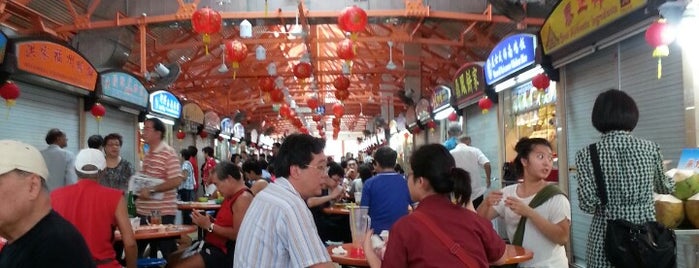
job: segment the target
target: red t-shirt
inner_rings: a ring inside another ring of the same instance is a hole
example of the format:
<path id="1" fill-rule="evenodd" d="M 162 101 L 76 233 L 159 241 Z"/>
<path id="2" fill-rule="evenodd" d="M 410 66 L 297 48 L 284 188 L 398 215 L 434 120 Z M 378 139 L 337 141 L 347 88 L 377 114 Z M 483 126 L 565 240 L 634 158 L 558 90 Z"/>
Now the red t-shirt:
<path id="1" fill-rule="evenodd" d="M 102 186 L 96 180 L 84 179 L 80 179 L 77 184 L 67 186 L 59 188 L 51 192 L 51 201 L 53 209 L 77 228 L 84 238 L 88 246 L 93 257 L 98 260 L 113 259 L 117 258 L 113 246 L 113 240 L 114 230 L 112 226 L 116 226 L 116 209 L 121 198 L 123 198 L 123 193 L 119 190 Z M 101 268 L 108 267 L 121 267 L 116 260 L 108 264 L 100 265 Z"/>
<path id="2" fill-rule="evenodd" d="M 498 260 L 505 253 L 505 242 L 495 231 L 491 222 L 471 211 L 454 204 L 446 197 L 439 195 L 432 195 L 422 200 L 416 210 L 426 214 L 446 234 L 463 248 L 468 255 L 474 258 L 481 267 L 489 267 L 489 263 Z M 401 217 L 391 228 L 382 267 L 463 267 L 463 263 L 454 255 L 449 250 L 431 231 L 412 215 Z"/>
<path id="3" fill-rule="evenodd" d="M 229 198 L 224 199 L 214 221 L 215 226 L 228 227 L 233 227 L 233 216 L 232 207 L 236 200 L 241 195 L 246 191 L 250 191 L 249 189 L 245 188 L 240 190 L 233 195 Z M 205 242 L 215 246 L 220 249 L 225 253 L 227 253 L 226 243 L 228 239 L 225 237 L 218 235 L 214 233 L 208 233 L 205 238 Z"/>
<path id="4" fill-rule="evenodd" d="M 194 179 L 194 191 L 196 192 L 197 188 L 198 190 L 199 182 L 199 172 L 197 160 L 195 156 L 193 156 L 188 159 L 194 168 L 193 167 Z"/>
<path id="5" fill-rule="evenodd" d="M 205 161 L 205 164 L 202 170 L 202 178 L 206 183 L 210 183 L 208 180 L 210 173 L 215 167 L 216 166 L 216 162 L 214 158 L 212 157 L 207 157 Z"/>

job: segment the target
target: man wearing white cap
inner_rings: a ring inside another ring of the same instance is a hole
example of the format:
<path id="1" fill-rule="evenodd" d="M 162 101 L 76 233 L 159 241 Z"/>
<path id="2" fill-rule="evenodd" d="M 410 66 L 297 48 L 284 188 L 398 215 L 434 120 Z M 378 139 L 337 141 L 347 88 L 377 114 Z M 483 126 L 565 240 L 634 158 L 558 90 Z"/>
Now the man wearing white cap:
<path id="1" fill-rule="evenodd" d="M 137 249 L 130 221 L 128 216 L 126 203 L 123 193 L 119 190 L 100 185 L 99 180 L 104 174 L 106 162 L 103 152 L 95 149 L 82 149 L 76 157 L 74 168 L 79 179 L 77 184 L 61 187 L 51 192 L 51 202 L 54 210 L 64 217 L 78 229 L 85 239 L 96 264 L 101 268 L 118 268 L 122 267 L 115 258 L 122 253 L 114 250 L 113 231 L 112 226 L 116 225 L 120 231 L 124 247 L 127 267 L 136 268 Z"/>
<path id="2" fill-rule="evenodd" d="M 35 147 L 21 142 L 9 140 L 0 140 L 0 236 L 7 239 L 7 244 L 0 252 L 0 267 L 96 267 L 84 239 L 75 227 L 51 209 L 50 196 L 46 181 L 49 175 L 47 167 L 41 154 Z"/>

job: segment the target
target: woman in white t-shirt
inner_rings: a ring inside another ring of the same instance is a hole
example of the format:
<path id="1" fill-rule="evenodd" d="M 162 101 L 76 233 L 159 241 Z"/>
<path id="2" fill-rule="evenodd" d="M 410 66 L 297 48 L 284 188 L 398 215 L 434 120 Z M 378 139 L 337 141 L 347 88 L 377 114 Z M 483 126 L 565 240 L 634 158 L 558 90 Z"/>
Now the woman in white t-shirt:
<path id="1" fill-rule="evenodd" d="M 488 194 L 478 209 L 478 214 L 488 219 L 499 217 L 503 218 L 507 228 L 507 234 L 510 241 L 514 241 L 515 233 L 521 218 L 526 216 L 526 221 L 521 246 L 534 252 L 534 256 L 532 260 L 519 264 L 519 267 L 556 268 L 569 266 L 564 246 L 569 241 L 571 218 L 570 203 L 564 194 L 555 194 L 535 208 L 530 207 L 530 203 L 538 193 L 545 189 L 560 193 L 557 188 L 550 187 L 546 188 L 549 184 L 545 181 L 552 169 L 553 161 L 553 155 L 550 143 L 546 139 L 536 138 L 522 138 L 515 147 L 518 154 L 513 162 L 515 166 L 515 173 L 524 182 L 505 187 L 500 191 L 494 191 Z"/>

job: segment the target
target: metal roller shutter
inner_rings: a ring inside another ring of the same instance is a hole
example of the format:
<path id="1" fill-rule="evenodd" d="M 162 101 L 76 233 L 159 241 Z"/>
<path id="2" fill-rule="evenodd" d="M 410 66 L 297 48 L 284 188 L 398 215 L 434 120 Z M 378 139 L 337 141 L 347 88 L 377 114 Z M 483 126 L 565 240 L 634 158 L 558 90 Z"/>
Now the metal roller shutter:
<path id="1" fill-rule="evenodd" d="M 677 162 L 685 137 L 684 131 L 683 96 L 681 73 L 681 56 L 678 48 L 671 48 L 672 54 L 663 60 L 663 79 L 656 79 L 657 61 L 651 57 L 652 49 L 645 43 L 642 33 L 615 45 L 609 47 L 562 68 L 565 76 L 567 136 L 568 140 L 568 161 L 570 168 L 575 166 L 575 153 L 580 149 L 598 140 L 601 134 L 591 125 L 591 113 L 594 102 L 598 94 L 610 88 L 618 88 L 626 92 L 634 98 L 640 111 L 640 118 L 637 126 L 633 132 L 636 136 L 654 141 L 660 145 L 665 159 Z M 573 172 L 569 177 L 569 189 L 572 213 L 572 225 L 571 234 L 573 261 L 577 267 L 585 267 L 585 257 L 588 232 L 592 217 L 579 209 L 577 190 L 578 183 Z M 673 102 L 679 105 L 666 105 Z"/>
<path id="2" fill-rule="evenodd" d="M 55 90 L 42 88 L 31 84 L 15 81 L 21 90 L 20 96 L 17 100 L 16 105 L 12 107 L 8 115 L 4 105 L 2 110 L 0 110 L 0 139 L 10 139 L 19 140 L 32 145 L 41 150 L 47 147 L 45 140 L 45 136 L 48 130 L 52 128 L 59 128 L 65 133 L 68 139 L 68 145 L 66 149 L 72 152 L 77 153 L 80 143 L 79 138 L 79 104 L 77 96 L 72 95 Z"/>
<path id="3" fill-rule="evenodd" d="M 103 104 L 106 109 L 106 113 L 99 123 L 99 133 L 98 131 L 97 122 L 93 116 L 88 114 L 86 118 L 86 139 L 90 136 L 96 134 L 102 135 L 103 137 L 111 133 L 119 133 L 123 138 L 123 142 L 121 150 L 121 156 L 134 165 L 134 167 L 138 166 L 135 142 L 136 144 L 136 136 L 137 116 L 130 113 L 124 112 L 107 104 Z M 84 147 L 87 148 L 87 142 L 84 140 Z"/>
<path id="4" fill-rule="evenodd" d="M 491 167 L 491 177 L 500 178 L 499 148 L 498 131 L 497 107 L 495 106 L 491 108 L 489 113 L 485 114 L 482 114 L 481 109 L 476 105 L 470 105 L 464 109 L 465 121 L 465 126 L 464 133 L 471 137 L 473 146 L 480 149 L 490 161 Z M 484 171 L 481 175 L 485 178 Z"/>

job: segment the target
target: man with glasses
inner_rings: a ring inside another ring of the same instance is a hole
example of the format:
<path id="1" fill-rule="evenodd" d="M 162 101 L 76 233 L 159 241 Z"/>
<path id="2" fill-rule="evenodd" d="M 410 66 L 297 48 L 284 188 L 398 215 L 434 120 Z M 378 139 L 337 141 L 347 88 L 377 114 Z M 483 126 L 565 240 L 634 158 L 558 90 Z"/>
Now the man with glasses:
<path id="1" fill-rule="evenodd" d="M 340 183 L 343 179 L 344 175 L 344 170 L 337 162 L 330 162 L 327 169 L 328 177 L 325 181 L 321 196 L 309 198 L 306 202 L 312 213 L 320 237 L 322 241 L 344 242 L 351 242 L 351 234 L 349 228 L 349 217 L 346 215 L 332 215 L 324 213 L 322 209 L 332 206 L 334 202 L 339 202 L 342 198 L 346 197 L 344 189 Z"/>
<path id="2" fill-rule="evenodd" d="M 305 201 L 322 193 L 322 186 L 327 178 L 327 159 L 324 153 L 325 141 L 305 134 L 293 134 L 286 137 L 279 150 L 274 164 L 276 179 L 275 183 L 270 184 L 254 198 L 242 222 L 237 239 L 234 261 L 234 267 L 334 267 L 326 248 L 320 238 L 311 213 Z"/>

